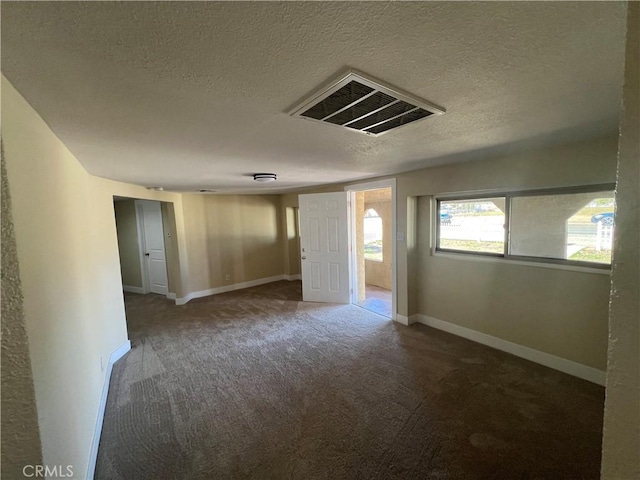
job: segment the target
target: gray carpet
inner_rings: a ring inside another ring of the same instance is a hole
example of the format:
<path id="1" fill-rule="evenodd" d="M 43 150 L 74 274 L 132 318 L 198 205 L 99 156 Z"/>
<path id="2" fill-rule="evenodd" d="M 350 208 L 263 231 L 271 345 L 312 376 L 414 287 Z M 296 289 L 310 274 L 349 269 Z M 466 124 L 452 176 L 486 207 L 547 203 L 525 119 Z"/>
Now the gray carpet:
<path id="1" fill-rule="evenodd" d="M 126 294 L 126 307 L 133 350 L 114 366 L 97 464 L 96 479 L 594 479 L 599 478 L 603 388 L 424 326 L 404 327 L 355 306 L 300 303 L 300 282 L 280 282 L 193 301 L 179 308 L 160 296 Z"/>

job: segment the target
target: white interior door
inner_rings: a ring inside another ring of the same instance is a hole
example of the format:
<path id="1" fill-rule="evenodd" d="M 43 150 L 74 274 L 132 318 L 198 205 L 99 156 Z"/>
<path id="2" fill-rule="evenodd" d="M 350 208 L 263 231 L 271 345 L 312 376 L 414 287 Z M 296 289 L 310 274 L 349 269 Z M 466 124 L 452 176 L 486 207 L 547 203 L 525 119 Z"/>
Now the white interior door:
<path id="1" fill-rule="evenodd" d="M 339 303 L 350 303 L 348 220 L 348 192 L 332 193 L 299 195 L 302 285 L 304 301 Z"/>
<path id="2" fill-rule="evenodd" d="M 166 259 L 164 243 L 164 237 L 161 208 L 160 202 L 143 200 L 139 200 L 135 202 L 138 206 L 138 211 L 142 210 L 142 224 L 143 230 L 141 233 L 143 249 L 143 253 L 145 261 L 146 272 L 150 292 L 165 295 L 168 293 L 168 285 Z"/>

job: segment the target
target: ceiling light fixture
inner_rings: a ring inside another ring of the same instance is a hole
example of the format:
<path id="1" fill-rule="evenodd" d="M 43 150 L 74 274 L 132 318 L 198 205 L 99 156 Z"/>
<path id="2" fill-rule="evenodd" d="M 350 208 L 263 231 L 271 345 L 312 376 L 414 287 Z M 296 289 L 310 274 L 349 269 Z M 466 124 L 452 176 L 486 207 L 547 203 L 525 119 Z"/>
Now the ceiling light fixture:
<path id="1" fill-rule="evenodd" d="M 150 186 L 146 187 L 148 190 L 159 191 L 163 191 L 164 189 L 163 187 L 159 186 Z"/>
<path id="2" fill-rule="evenodd" d="M 258 182 L 263 182 L 263 183 L 275 181 L 277 179 L 276 174 L 270 173 L 257 173 L 253 175 L 254 180 Z"/>

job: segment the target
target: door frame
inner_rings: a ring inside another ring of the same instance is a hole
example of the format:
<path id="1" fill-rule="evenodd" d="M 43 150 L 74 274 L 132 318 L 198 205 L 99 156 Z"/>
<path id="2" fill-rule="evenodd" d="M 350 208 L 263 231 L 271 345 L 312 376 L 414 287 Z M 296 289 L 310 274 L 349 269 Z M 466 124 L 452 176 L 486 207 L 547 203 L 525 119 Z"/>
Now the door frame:
<path id="1" fill-rule="evenodd" d="M 144 215 L 143 206 L 139 199 L 135 199 L 134 201 L 136 216 L 136 220 L 138 232 L 138 249 L 141 272 L 143 294 L 150 294 L 150 290 L 148 274 L 148 269 L 146 264 L 144 252 L 146 239 L 145 240 Z"/>
<path id="2" fill-rule="evenodd" d="M 165 240 L 165 231 L 164 216 L 162 213 L 162 201 L 145 199 L 134 199 L 136 218 L 136 223 L 138 231 L 138 252 L 141 269 L 142 287 L 143 293 L 147 294 L 151 293 L 151 282 L 149 276 L 149 258 L 145 255 L 146 247 L 146 230 L 144 222 L 144 202 L 151 202 L 160 204 L 160 218 L 163 232 L 161 237 L 164 253 L 164 260 L 167 279 L 167 290 L 166 297 L 172 299 L 174 295 L 169 290 L 169 282 L 168 261 Z"/>
<path id="3" fill-rule="evenodd" d="M 355 193 L 362 191 L 391 188 L 392 208 L 392 233 L 391 237 L 392 245 L 391 273 L 392 279 L 392 299 L 391 320 L 396 320 L 397 316 L 397 213 L 396 190 L 396 178 L 390 178 L 379 180 L 348 185 L 343 188 L 349 193 L 348 238 L 349 238 L 350 266 L 349 271 L 350 277 L 351 299 L 352 304 L 358 304 L 357 253 L 357 247 L 355 244 Z"/>

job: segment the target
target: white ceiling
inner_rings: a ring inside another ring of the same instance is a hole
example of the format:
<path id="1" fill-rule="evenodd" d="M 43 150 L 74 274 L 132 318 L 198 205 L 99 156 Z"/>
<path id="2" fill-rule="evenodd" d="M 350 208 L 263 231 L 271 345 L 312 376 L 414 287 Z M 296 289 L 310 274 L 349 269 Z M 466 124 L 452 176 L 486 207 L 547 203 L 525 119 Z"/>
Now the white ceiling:
<path id="1" fill-rule="evenodd" d="M 269 192 L 400 172 L 437 164 L 473 160 L 483 155 L 581 139 L 617 130 L 623 70 L 625 7 L 624 2 L 406 2 L 184 2 L 2 2 L 2 71 L 92 174 L 135 184 L 164 186 L 166 190 L 190 191 L 211 187 L 223 192 Z M 288 116 L 287 111 L 325 81 L 350 66 L 445 108 L 448 114 L 427 119 L 376 138 Z M 249 175 L 256 172 L 277 172 L 278 182 L 258 185 Z"/>

